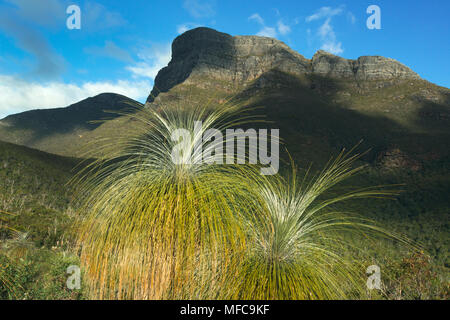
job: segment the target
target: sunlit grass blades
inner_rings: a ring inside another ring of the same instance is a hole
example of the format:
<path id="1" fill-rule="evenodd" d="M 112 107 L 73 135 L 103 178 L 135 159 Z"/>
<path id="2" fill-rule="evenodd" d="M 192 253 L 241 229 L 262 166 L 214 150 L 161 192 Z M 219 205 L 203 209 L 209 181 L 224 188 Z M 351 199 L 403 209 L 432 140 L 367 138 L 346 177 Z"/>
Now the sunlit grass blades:
<path id="1" fill-rule="evenodd" d="M 83 206 L 79 232 L 81 259 L 92 296 L 98 298 L 130 298 L 143 299 L 220 297 L 226 276 L 233 272 L 232 267 L 245 244 L 245 236 L 235 208 L 244 209 L 241 196 L 246 188 L 246 182 L 240 178 L 245 167 L 210 165 L 200 159 L 194 150 L 200 145 L 208 149 L 214 141 L 205 146 L 202 136 L 207 128 L 221 129 L 229 125 L 229 119 L 237 112 L 237 107 L 227 106 L 218 109 L 193 106 L 172 106 L 162 110 L 140 109 L 126 115 L 134 124 L 135 131 L 121 134 L 107 142 L 103 140 L 95 155 L 98 160 L 86 167 L 79 176 Z M 174 163 L 171 154 L 176 142 L 170 140 L 171 132 L 181 127 L 192 133 L 193 140 L 186 144 L 183 156 L 189 160 L 179 164 Z M 195 133 L 194 122 L 203 120 L 203 131 Z"/>
<path id="2" fill-rule="evenodd" d="M 398 192 L 379 188 L 369 188 L 353 191 L 336 196 L 329 197 L 327 193 L 332 187 L 362 170 L 361 166 L 353 168 L 354 163 L 358 156 L 343 152 L 328 164 L 324 170 L 313 179 L 309 179 L 306 175 L 301 181 L 294 170 L 291 177 L 286 179 L 279 176 L 261 178 L 252 189 L 255 193 L 254 212 L 248 217 L 246 229 L 248 237 L 246 258 L 239 268 L 241 274 L 236 281 L 236 291 L 233 298 L 246 299 L 327 299 L 362 298 L 365 292 L 364 267 L 361 262 L 356 260 L 354 255 L 357 250 L 349 239 L 354 240 L 359 238 L 374 239 L 385 237 L 398 238 L 372 222 L 336 209 L 333 205 L 346 200 L 365 197 L 386 197 L 394 195 Z"/>
<path id="3" fill-rule="evenodd" d="M 218 299 L 222 298 L 257 299 L 324 299 L 364 297 L 365 287 L 363 262 L 354 260 L 360 248 L 351 239 L 359 238 L 371 240 L 386 236 L 402 240 L 371 222 L 348 213 L 336 206 L 345 200 L 369 197 L 392 197 L 398 192 L 382 188 L 366 188 L 331 196 L 330 190 L 339 183 L 361 171 L 364 167 L 354 165 L 360 155 L 344 152 L 329 162 L 322 172 L 311 179 L 307 175 L 301 180 L 294 169 L 289 179 L 279 175 L 263 176 L 259 174 L 258 166 L 211 164 L 213 155 L 207 152 L 207 159 L 199 150 L 213 150 L 218 141 L 205 139 L 209 128 L 223 130 L 247 120 L 239 115 L 239 108 L 233 105 L 224 105 L 217 108 L 188 105 L 168 106 L 158 110 L 142 108 L 123 115 L 132 123 L 134 129 L 99 142 L 92 157 L 98 159 L 83 169 L 77 178 L 82 203 L 78 234 L 81 259 L 90 293 L 93 298 L 120 299 Z M 183 146 L 181 163 L 174 161 L 172 152 L 178 142 L 171 139 L 173 131 L 181 128 L 187 130 L 191 137 Z M 201 131 L 196 130 L 196 121 L 202 121 Z"/>

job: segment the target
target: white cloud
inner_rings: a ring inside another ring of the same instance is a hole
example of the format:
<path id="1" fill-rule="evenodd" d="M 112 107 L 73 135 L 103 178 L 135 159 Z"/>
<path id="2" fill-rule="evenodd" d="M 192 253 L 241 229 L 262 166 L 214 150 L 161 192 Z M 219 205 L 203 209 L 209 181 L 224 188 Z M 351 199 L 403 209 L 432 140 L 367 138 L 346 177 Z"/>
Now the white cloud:
<path id="1" fill-rule="evenodd" d="M 341 42 L 336 43 L 334 42 L 325 42 L 321 47 L 321 49 L 336 55 L 341 54 L 343 53 L 342 44 Z"/>
<path id="2" fill-rule="evenodd" d="M 253 20 L 262 25 L 264 25 L 264 21 L 261 16 L 257 13 L 255 13 L 249 17 L 248 20 Z"/>
<path id="3" fill-rule="evenodd" d="M 278 25 L 278 31 L 281 35 L 285 35 L 291 32 L 291 28 L 287 25 L 285 24 L 280 20 L 277 25 Z"/>
<path id="4" fill-rule="evenodd" d="M 323 39 L 324 38 L 330 35 L 334 34 L 334 32 L 330 24 L 331 19 L 329 18 L 323 23 L 325 24 L 321 25 L 318 31 L 319 37 L 320 35 Z"/>
<path id="5" fill-rule="evenodd" d="M 147 47 L 143 47 L 136 53 L 137 59 L 133 59 L 129 53 L 119 47 L 113 41 L 105 41 L 105 45 L 102 47 L 89 47 L 84 49 L 85 53 L 100 56 L 113 58 L 120 61 L 126 62 L 129 64 L 124 68 L 128 71 L 132 73 L 133 78 L 146 78 L 154 80 L 159 70 L 167 65 L 171 58 L 171 48 L 170 44 L 153 44 Z"/>
<path id="6" fill-rule="evenodd" d="M 185 24 L 181 25 L 178 25 L 177 28 L 177 33 L 180 34 L 181 34 L 189 30 L 190 28 Z"/>
<path id="7" fill-rule="evenodd" d="M 91 96 L 106 92 L 111 92 L 121 94 L 136 100 L 144 101 L 148 96 L 151 90 L 156 73 L 169 62 L 171 57 L 171 48 L 170 44 L 155 44 L 143 48 L 138 52 L 136 61 L 132 60 L 126 69 L 132 73 L 132 79 L 125 80 L 121 79 L 113 81 L 87 81 L 80 84 L 68 83 L 57 81 L 41 82 L 29 81 L 10 75 L 0 75 L 0 119 L 10 114 L 16 113 L 38 108 L 47 108 L 64 107 L 84 99 Z M 104 47 L 93 49 L 98 53 L 102 53 L 106 54 L 103 49 L 113 48 L 115 52 L 110 52 L 109 55 L 116 58 L 125 61 L 129 61 L 129 56 L 114 44 L 106 42 Z M 78 70 L 78 72 L 83 74 L 88 72 L 88 70 Z"/>
<path id="8" fill-rule="evenodd" d="M 153 79 L 155 78 L 158 72 L 165 65 L 158 66 L 154 64 L 149 64 L 145 62 L 139 62 L 132 66 L 128 66 L 127 69 L 128 70 L 134 74 L 132 75 L 136 78 L 137 77 L 141 77 Z"/>
<path id="9" fill-rule="evenodd" d="M 306 22 L 310 22 L 316 20 L 320 20 L 318 19 L 333 17 L 333 16 L 341 14 L 343 11 L 343 7 L 335 8 L 334 9 L 330 7 L 322 7 L 315 13 L 311 15 L 306 18 Z"/>
<path id="10" fill-rule="evenodd" d="M 201 26 L 201 25 L 194 23 L 183 23 L 185 24 L 178 25 L 177 28 L 177 33 L 180 34 L 181 34 L 191 29 L 193 29 Z"/>
<path id="11" fill-rule="evenodd" d="M 254 21 L 260 25 L 261 25 L 261 27 L 260 31 L 258 31 L 256 35 L 261 36 L 276 38 L 278 34 L 282 35 L 286 35 L 291 32 L 291 28 L 287 25 L 280 19 L 275 27 L 267 26 L 264 21 L 264 19 L 257 13 L 253 13 L 248 19 Z"/>
<path id="12" fill-rule="evenodd" d="M 269 37 L 274 38 L 277 36 L 277 30 L 276 32 L 275 28 L 264 26 L 257 34 L 257 36 Z"/>
<path id="13" fill-rule="evenodd" d="M 356 22 L 356 18 L 355 15 L 351 12 L 350 11 L 347 13 L 347 17 L 349 21 L 353 24 L 357 23 Z"/>
<path id="14" fill-rule="evenodd" d="M 195 18 L 211 17 L 215 15 L 215 1 L 209 0 L 184 0 L 183 6 L 189 13 L 189 14 Z"/>
<path id="15" fill-rule="evenodd" d="M 319 29 L 318 33 L 323 43 L 321 47 L 321 49 L 322 49 L 329 52 L 333 54 L 341 54 L 345 51 L 342 48 L 342 43 L 337 41 L 335 32 L 334 32 L 333 28 L 330 23 L 331 22 L 331 18 L 327 18 L 325 22 Z"/>
<path id="16" fill-rule="evenodd" d="M 85 82 L 79 85 L 75 84 L 56 82 L 41 83 L 39 82 L 30 82 L 8 75 L 0 75 L 0 119 L 10 114 L 16 113 L 39 108 L 43 109 L 47 108 L 64 107 L 84 99 L 91 96 L 106 92 L 121 94 L 136 100 L 144 101 L 150 92 L 151 88 L 151 81 L 147 80 L 132 81 L 126 80 L 91 82 Z"/>
<path id="17" fill-rule="evenodd" d="M 140 51 L 137 55 L 140 60 L 133 64 L 126 67 L 128 71 L 132 72 L 133 77 L 137 78 L 141 77 L 145 78 L 154 79 L 156 76 L 159 70 L 166 66 L 169 62 L 171 58 L 171 48 L 170 44 L 166 44 L 162 45 L 158 44 L 154 44 L 149 47 L 140 50 Z"/>
<path id="18" fill-rule="evenodd" d="M 310 22 L 318 20 L 325 19 L 325 21 L 319 28 L 317 32 L 318 36 L 322 43 L 320 49 L 327 51 L 333 54 L 341 54 L 345 51 L 342 46 L 342 43 L 337 40 L 337 37 L 332 25 L 331 26 L 331 21 L 334 16 L 339 15 L 344 11 L 343 6 L 337 8 L 325 7 L 321 8 L 313 14 L 306 18 L 306 22 Z M 311 33 L 310 29 L 308 29 L 308 39 Z"/>

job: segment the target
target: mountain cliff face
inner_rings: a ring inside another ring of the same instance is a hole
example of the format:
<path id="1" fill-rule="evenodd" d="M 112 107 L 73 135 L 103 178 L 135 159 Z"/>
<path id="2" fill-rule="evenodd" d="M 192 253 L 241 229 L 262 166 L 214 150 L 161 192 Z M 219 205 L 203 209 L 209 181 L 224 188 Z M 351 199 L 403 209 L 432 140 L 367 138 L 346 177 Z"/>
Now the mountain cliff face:
<path id="1" fill-rule="evenodd" d="M 361 57 L 356 60 L 348 60 L 331 54 L 321 50 L 316 53 L 311 60 L 294 51 L 281 41 L 271 38 L 255 36 L 233 36 L 210 29 L 201 27 L 186 32 L 174 40 L 172 46 L 172 59 L 167 67 L 163 68 L 158 74 L 155 80 L 155 87 L 148 100 L 149 101 L 160 92 L 165 92 L 179 83 L 188 83 L 200 78 L 209 78 L 244 85 L 251 81 L 272 70 L 276 70 L 296 75 L 310 74 L 359 81 L 371 80 L 420 79 L 418 75 L 410 69 L 395 60 L 378 56 L 367 56 Z"/>
<path id="2" fill-rule="evenodd" d="M 369 80 L 413 79 L 419 79 L 420 77 L 413 71 L 396 60 L 379 56 L 366 56 L 360 57 L 356 60 L 348 60 L 331 54 L 321 50 L 319 50 L 313 57 L 311 61 L 311 73 L 340 78 L 353 78 L 360 81 Z"/>
<path id="3" fill-rule="evenodd" d="M 371 159 L 385 166 L 419 170 L 423 162 L 449 157 L 450 153 L 445 146 L 450 137 L 450 90 L 430 83 L 409 68 L 395 60 L 379 56 L 364 56 L 354 60 L 345 59 L 321 50 L 309 60 L 276 39 L 254 36 L 233 36 L 207 28 L 198 28 L 186 32 L 175 39 L 172 45 L 172 58 L 168 66 L 160 70 L 155 80 L 155 86 L 147 100 L 147 106 L 157 108 L 172 101 L 182 101 L 200 97 L 232 97 L 249 106 L 262 107 L 264 116 L 272 121 L 272 126 L 278 128 L 290 151 L 297 154 L 299 158 L 306 159 L 313 154 L 318 155 L 314 161 L 338 150 L 342 147 L 351 147 L 363 139 L 365 148 L 372 148 Z"/>

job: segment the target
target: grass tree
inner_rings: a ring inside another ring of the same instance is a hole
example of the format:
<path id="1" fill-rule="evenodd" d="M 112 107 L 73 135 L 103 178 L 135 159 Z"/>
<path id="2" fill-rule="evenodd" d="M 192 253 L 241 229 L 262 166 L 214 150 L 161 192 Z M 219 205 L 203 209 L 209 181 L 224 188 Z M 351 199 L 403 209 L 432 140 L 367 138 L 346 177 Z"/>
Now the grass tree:
<path id="1" fill-rule="evenodd" d="M 238 108 L 225 106 L 219 109 L 190 106 L 172 106 L 162 110 L 142 109 L 123 115 L 134 122 L 134 131 L 121 134 L 108 142 L 103 141 L 96 154 L 97 160 L 86 167 L 78 177 L 82 187 L 82 218 L 78 225 L 81 259 L 92 295 L 96 298 L 137 298 L 142 299 L 219 297 L 226 286 L 224 282 L 245 246 L 245 233 L 236 211 L 246 209 L 242 196 L 248 188 L 246 180 L 242 180 L 244 166 L 208 164 L 195 150 L 200 147 L 207 148 L 213 141 L 206 146 L 202 135 L 210 128 L 222 129 L 229 126 Z M 184 161 L 177 163 L 173 161 L 172 152 L 177 142 L 171 139 L 172 132 L 180 127 L 192 133 L 192 140 L 185 144 L 183 152 Z M 195 132 L 194 123 L 199 120 L 203 121 L 202 132 Z"/>
<path id="2" fill-rule="evenodd" d="M 209 150 L 218 142 L 203 138 L 209 128 L 222 130 L 249 120 L 239 114 L 240 108 L 226 103 L 218 108 L 195 106 L 184 100 L 185 105 L 168 106 L 160 109 L 141 108 L 122 115 L 133 124 L 133 131 L 120 133 L 101 142 L 90 156 L 97 159 L 85 167 L 75 180 L 80 187 L 82 204 L 80 219 L 77 224 L 78 243 L 86 282 L 93 298 L 120 299 L 203 299 L 237 298 L 244 299 L 309 299 L 361 297 L 365 288 L 361 275 L 365 273 L 351 254 L 356 248 L 346 239 L 358 236 L 371 237 L 375 234 L 393 236 L 369 221 L 352 216 L 336 208 L 336 204 L 353 198 L 395 196 L 394 191 L 369 188 L 328 197 L 328 192 L 332 187 L 362 170 L 361 166 L 353 168 L 358 156 L 343 152 L 328 164 L 324 170 L 313 179 L 298 179 L 295 169 L 289 179 L 279 175 L 261 176 L 255 166 L 211 164 L 198 149 Z M 172 152 L 178 142 L 171 139 L 173 131 L 180 128 L 187 130 L 193 138 L 183 144 L 182 161 L 174 161 Z M 195 121 L 202 121 L 202 131 L 196 131 Z"/>
<path id="3" fill-rule="evenodd" d="M 240 276 L 236 278 L 234 298 L 245 299 L 328 299 L 361 298 L 365 293 L 365 266 L 355 258 L 355 253 L 361 253 L 358 246 L 354 246 L 356 238 L 373 240 L 382 237 L 395 238 L 405 242 L 401 237 L 388 232 L 373 222 L 338 209 L 335 205 L 346 200 L 367 197 L 388 197 L 396 195 L 396 191 L 378 187 L 355 190 L 330 197 L 329 191 L 337 184 L 361 171 L 363 166 L 353 166 L 359 155 L 350 151 L 333 158 L 319 175 L 309 179 L 308 172 L 300 179 L 294 167 L 290 177 L 276 176 L 263 177 L 257 180 L 252 189 L 254 193 L 251 213 L 246 220 L 247 242 L 247 250 L 246 257 L 239 268 Z"/>

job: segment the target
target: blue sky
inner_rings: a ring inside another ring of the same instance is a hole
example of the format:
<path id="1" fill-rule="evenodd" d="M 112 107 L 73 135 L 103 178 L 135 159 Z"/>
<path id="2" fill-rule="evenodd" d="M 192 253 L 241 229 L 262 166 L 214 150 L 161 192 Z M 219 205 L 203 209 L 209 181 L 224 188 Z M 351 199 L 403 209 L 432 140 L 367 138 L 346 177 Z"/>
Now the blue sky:
<path id="1" fill-rule="evenodd" d="M 199 26 L 207 26 L 232 35 L 256 35 L 271 36 L 283 41 L 308 59 L 319 49 L 323 49 L 344 57 L 353 59 L 363 55 L 380 55 L 396 59 L 410 67 L 425 79 L 442 86 L 449 87 L 449 52 L 450 2 L 446 0 L 420 1 L 391 0 L 353 1 L 316 1 L 194 0 L 160 1 L 136 0 L 0 0 L 0 119 L 9 114 L 36 108 L 46 108 L 66 106 L 87 97 L 103 92 L 117 92 L 141 101 L 145 100 L 152 88 L 155 75 L 170 59 L 170 44 L 175 37 L 186 30 Z M 81 10 L 81 29 L 69 30 L 65 24 L 69 15 L 65 12 L 69 5 L 78 5 Z M 371 5 L 377 5 L 381 10 L 381 30 L 369 30 L 365 24 L 369 15 L 365 10 Z"/>

